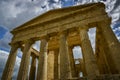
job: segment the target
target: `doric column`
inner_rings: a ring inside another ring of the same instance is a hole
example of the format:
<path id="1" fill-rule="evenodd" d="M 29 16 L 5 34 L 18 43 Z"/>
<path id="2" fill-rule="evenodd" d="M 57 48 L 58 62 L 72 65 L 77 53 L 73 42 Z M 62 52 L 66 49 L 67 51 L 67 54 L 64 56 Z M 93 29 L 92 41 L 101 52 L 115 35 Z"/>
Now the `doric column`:
<path id="1" fill-rule="evenodd" d="M 111 53 L 109 51 L 106 47 L 105 49 L 106 44 L 104 40 L 104 36 L 103 38 L 102 33 L 99 28 L 96 28 L 96 46 L 95 50 L 96 48 L 95 53 L 97 60 L 98 65 L 100 73 L 101 74 L 111 74 L 111 71 L 110 70 L 111 66 L 109 65 L 111 65 L 114 66 L 114 65 L 111 58 L 109 54 Z M 110 61 L 110 64 L 109 64 L 108 60 L 111 60 Z M 115 67 L 111 68 L 114 69 L 115 69 Z M 107 57 L 108 59 L 107 61 Z M 106 52 L 107 52 L 107 53 L 106 54 Z M 111 64 L 111 63 L 112 63 L 113 64 Z"/>
<path id="2" fill-rule="evenodd" d="M 59 50 L 57 49 L 55 50 L 54 51 L 54 80 L 55 80 L 59 79 L 59 75 L 58 66 L 58 58 Z"/>
<path id="3" fill-rule="evenodd" d="M 70 61 L 71 73 L 72 77 L 77 77 L 77 74 L 75 66 L 75 62 L 73 52 L 72 48 L 73 50 L 73 47 L 69 47 L 69 57 Z"/>
<path id="4" fill-rule="evenodd" d="M 117 68 L 116 67 L 115 63 L 113 59 L 113 55 L 112 57 L 111 52 L 108 46 L 107 45 L 107 44 L 102 34 L 101 35 L 102 31 L 100 34 L 100 36 L 103 38 L 99 41 L 101 41 L 101 46 L 99 46 L 103 49 L 102 52 L 103 50 L 105 54 L 103 56 L 105 57 L 105 61 L 103 62 L 107 62 L 107 67 L 108 65 L 107 69 L 109 69 L 109 72 L 113 74 L 117 74 L 118 72 Z M 104 44 L 103 45 L 103 43 L 104 43 Z M 100 61 L 101 61 L 101 60 L 100 59 Z M 112 64 L 111 65 L 111 63 L 112 63 Z"/>
<path id="5" fill-rule="evenodd" d="M 104 37 L 106 41 L 110 51 L 113 58 L 113 60 L 119 73 L 120 73 L 120 45 L 118 40 L 117 39 L 110 26 L 111 22 L 110 24 L 111 20 L 104 20 L 106 21 L 100 22 L 99 21 L 98 26 L 101 30 Z"/>
<path id="6" fill-rule="evenodd" d="M 48 61 L 47 70 L 47 80 L 53 80 L 54 78 L 54 51 L 50 51 L 48 52 L 48 56 L 47 63 Z"/>
<path id="7" fill-rule="evenodd" d="M 40 51 L 38 65 L 38 69 L 37 76 L 37 80 L 47 80 L 47 51 L 48 43 L 46 39 L 42 39 L 41 42 Z"/>
<path id="8" fill-rule="evenodd" d="M 25 47 L 24 48 L 22 57 L 19 70 L 17 80 L 26 80 L 28 76 L 29 65 L 30 61 L 30 54 L 31 56 L 30 48 L 32 47 L 33 41 L 29 40 L 25 42 Z"/>
<path id="9" fill-rule="evenodd" d="M 6 63 L 5 68 L 3 72 L 1 80 L 11 80 L 12 78 L 12 76 L 13 72 L 16 59 L 17 52 L 19 45 L 17 44 L 12 44 L 11 46 L 11 50 L 8 58 Z"/>
<path id="10" fill-rule="evenodd" d="M 97 66 L 96 59 L 94 55 L 94 53 L 89 39 L 88 35 L 87 30 L 83 29 L 80 29 L 80 33 L 81 45 L 82 52 L 85 63 L 86 70 L 88 77 L 88 78 L 93 79 L 95 79 L 93 78 L 97 75 L 99 75 L 99 71 Z"/>
<path id="11" fill-rule="evenodd" d="M 59 51 L 60 57 L 60 78 L 61 80 L 65 79 L 69 79 L 71 77 L 70 68 L 69 55 L 68 50 L 67 37 L 65 36 L 67 36 L 66 32 L 61 32 L 60 37 L 59 43 L 60 47 Z"/>
<path id="12" fill-rule="evenodd" d="M 30 70 L 29 79 L 30 80 L 35 80 L 36 68 L 36 56 L 34 55 L 32 55 L 32 61 Z"/>

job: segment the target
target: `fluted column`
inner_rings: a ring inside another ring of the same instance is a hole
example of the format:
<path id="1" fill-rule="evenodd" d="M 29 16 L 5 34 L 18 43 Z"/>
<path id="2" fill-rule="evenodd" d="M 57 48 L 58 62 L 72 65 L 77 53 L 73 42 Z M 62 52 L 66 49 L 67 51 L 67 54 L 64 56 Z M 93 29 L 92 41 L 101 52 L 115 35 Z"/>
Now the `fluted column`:
<path id="1" fill-rule="evenodd" d="M 99 29 L 100 28 L 105 39 L 108 45 L 110 51 L 113 58 L 113 60 L 119 73 L 120 73 L 120 45 L 118 40 L 117 39 L 110 26 L 111 22 L 111 20 L 105 20 L 107 21 L 99 22 L 98 25 Z"/>
<path id="2" fill-rule="evenodd" d="M 12 44 L 11 46 L 11 50 L 8 58 L 6 63 L 5 68 L 3 72 L 1 80 L 11 80 L 13 72 L 16 59 L 17 52 L 19 45 L 17 44 Z"/>
<path id="3" fill-rule="evenodd" d="M 49 51 L 48 56 L 48 60 L 47 58 L 48 62 L 47 60 L 48 63 L 47 68 L 47 79 L 49 80 L 53 80 L 54 78 L 54 51 Z"/>
<path id="4" fill-rule="evenodd" d="M 73 52 L 72 48 L 73 50 L 73 47 L 69 47 L 69 56 L 70 60 L 71 72 L 72 77 L 77 77 L 77 74 L 75 66 L 75 62 Z"/>
<path id="5" fill-rule="evenodd" d="M 26 80 L 28 77 L 28 72 L 30 60 L 30 54 L 31 56 L 30 48 L 32 47 L 33 41 L 29 40 L 25 42 L 25 47 L 24 48 L 22 57 L 19 70 L 17 80 Z"/>
<path id="6" fill-rule="evenodd" d="M 96 59 L 94 55 L 92 47 L 88 36 L 87 30 L 83 29 L 80 29 L 80 33 L 81 45 L 82 52 L 85 63 L 86 70 L 88 77 L 88 78 L 93 79 L 95 79 L 93 78 L 97 75 L 99 75 L 99 71 L 97 65 Z"/>
<path id="7" fill-rule="evenodd" d="M 111 67 L 112 66 L 113 66 L 112 69 L 112 70 L 116 68 L 115 67 L 113 63 L 110 55 L 108 54 L 110 54 L 109 50 L 104 46 L 106 46 L 106 42 L 104 40 L 104 36 L 103 38 L 102 33 L 99 28 L 96 28 L 96 49 L 95 53 L 97 58 L 98 67 L 99 67 L 100 74 L 111 74 L 111 69 L 110 71 Z M 110 61 L 110 65 L 109 63 Z M 103 45 L 103 43 L 104 43 L 104 44 Z M 109 60 L 109 61 L 108 62 L 108 60 Z M 111 63 L 112 63 L 113 64 L 111 64 Z"/>
<path id="8" fill-rule="evenodd" d="M 30 71 L 29 80 L 35 80 L 36 68 L 36 56 L 34 55 L 32 55 L 32 61 Z"/>
<path id="9" fill-rule="evenodd" d="M 59 76 L 58 63 L 58 58 L 59 50 L 57 49 L 55 50 L 54 51 L 54 80 L 56 80 L 60 77 L 57 76 Z"/>
<path id="10" fill-rule="evenodd" d="M 111 52 L 107 44 L 105 39 L 104 38 L 102 34 L 102 31 L 100 31 L 99 37 L 100 35 L 102 39 L 100 40 L 101 44 L 101 46 L 100 46 L 103 50 L 105 54 L 104 55 L 105 59 L 108 64 L 107 63 L 108 67 L 107 69 L 111 70 L 110 71 L 110 73 L 115 74 L 119 73 L 118 72 L 117 68 L 116 67 L 115 63 L 113 59 L 113 55 L 112 57 Z M 99 30 L 100 30 L 100 29 L 99 28 Z M 103 43 L 104 43 L 104 44 L 103 45 Z M 112 63 L 112 64 L 111 65 L 111 63 Z"/>
<path id="11" fill-rule="evenodd" d="M 37 76 L 37 80 L 47 80 L 47 49 L 48 43 L 46 39 L 42 39 L 41 41 L 40 52 L 39 56 L 38 69 Z"/>
<path id="12" fill-rule="evenodd" d="M 60 42 L 59 40 L 60 47 L 59 51 L 60 57 L 60 78 L 61 80 L 70 78 L 71 77 L 70 68 L 69 56 L 68 49 L 67 39 L 67 35 L 66 32 L 62 32 L 60 35 Z"/>

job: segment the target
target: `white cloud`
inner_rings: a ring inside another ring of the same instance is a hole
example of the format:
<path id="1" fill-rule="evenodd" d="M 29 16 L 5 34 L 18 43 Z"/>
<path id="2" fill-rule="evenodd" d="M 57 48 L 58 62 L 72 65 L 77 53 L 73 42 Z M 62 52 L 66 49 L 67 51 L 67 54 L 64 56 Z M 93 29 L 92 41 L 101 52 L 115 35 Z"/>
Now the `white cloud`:
<path id="1" fill-rule="evenodd" d="M 113 23 L 119 20 L 120 16 L 120 12 L 117 12 L 111 15 L 112 19 L 112 23 Z"/>
<path id="2" fill-rule="evenodd" d="M 73 54 L 75 59 L 82 58 L 82 52 L 80 46 L 75 46 L 73 49 Z"/>
<path id="3" fill-rule="evenodd" d="M 48 0 L 38 0 L 34 1 L 28 0 L 21 0 L 23 1 L 19 0 L 6 1 L 2 0 L 1 2 L 0 0 L 0 22 L 1 20 L 0 24 L 4 25 L 5 26 L 9 29 L 11 30 L 17 26 L 23 23 L 36 16 L 46 11 L 54 8 L 59 8 L 57 7 L 61 5 L 57 3 L 59 2 L 57 2 L 53 4 L 49 1 L 48 3 Z M 40 6 L 46 6 L 47 8 L 48 9 L 44 9 Z M 58 5 L 55 5 L 56 4 Z"/>
<path id="4" fill-rule="evenodd" d="M 106 0 L 106 2 L 104 2 L 106 6 L 106 11 L 109 12 L 113 10 L 115 2 L 117 1 L 115 0 Z"/>
<path id="5" fill-rule="evenodd" d="M 119 32 L 120 30 L 120 25 L 118 28 Z"/>
<path id="6" fill-rule="evenodd" d="M 88 33 L 90 41 L 92 45 L 93 50 L 95 53 L 95 46 L 96 42 L 95 44 L 96 32 L 96 28 L 92 28 L 88 30 L 90 31 Z"/>
<path id="7" fill-rule="evenodd" d="M 117 37 L 119 41 L 120 43 L 120 36 Z"/>
<path id="8" fill-rule="evenodd" d="M 7 15 L 5 16 L 6 18 L 16 18 L 17 17 L 17 14 L 21 13 L 24 9 L 15 6 L 15 1 L 11 1 L 11 2 L 7 3 L 6 2 L 3 2 L 3 4 L 1 4 L 1 7 L 4 6 L 3 8 L 1 8 L 3 12 L 6 12 L 6 11 L 10 13 L 6 13 L 4 15 Z M 5 10 L 7 10 L 5 11 Z M 6 5 L 6 6 L 5 6 Z"/>

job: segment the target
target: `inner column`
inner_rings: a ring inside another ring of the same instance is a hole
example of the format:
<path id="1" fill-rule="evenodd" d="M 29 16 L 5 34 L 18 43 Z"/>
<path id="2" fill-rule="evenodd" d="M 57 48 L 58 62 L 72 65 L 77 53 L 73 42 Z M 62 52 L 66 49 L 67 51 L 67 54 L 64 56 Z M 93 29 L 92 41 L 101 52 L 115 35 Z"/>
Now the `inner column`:
<path id="1" fill-rule="evenodd" d="M 55 49 L 54 52 L 54 78 L 55 80 L 59 79 L 59 74 L 58 63 L 58 59 L 59 49 Z"/>
<path id="2" fill-rule="evenodd" d="M 36 67 L 36 56 L 34 55 L 32 55 L 32 61 L 30 70 L 29 79 L 30 80 L 35 80 Z"/>
<path id="3" fill-rule="evenodd" d="M 76 77 L 78 77 L 77 74 L 75 66 L 75 62 L 73 52 L 73 46 L 70 46 L 69 48 L 69 52 L 70 64 L 71 70 L 71 74 L 73 78 Z"/>

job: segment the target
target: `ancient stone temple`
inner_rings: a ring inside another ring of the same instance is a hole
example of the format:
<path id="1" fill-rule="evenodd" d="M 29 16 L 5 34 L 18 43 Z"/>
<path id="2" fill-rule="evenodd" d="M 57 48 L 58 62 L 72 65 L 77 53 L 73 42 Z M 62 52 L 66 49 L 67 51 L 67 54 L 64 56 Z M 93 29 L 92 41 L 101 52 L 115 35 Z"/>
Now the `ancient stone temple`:
<path id="1" fill-rule="evenodd" d="M 110 26 L 111 22 L 111 18 L 109 17 L 105 11 L 105 5 L 102 3 L 91 3 L 93 4 L 88 4 L 84 5 L 76 6 L 65 8 L 52 10 L 45 13 L 33 19 L 14 29 L 10 32 L 14 35 L 10 44 L 11 45 L 11 49 L 5 68 L 2 76 L 2 80 L 10 80 L 12 79 L 13 71 L 16 59 L 17 51 L 19 47 L 23 53 L 20 64 L 19 71 L 17 76 L 17 80 L 120 80 L 120 45 L 118 40 L 117 39 Z M 80 46 L 82 51 L 83 58 L 81 59 L 77 59 L 80 63 L 79 64 L 75 64 L 76 58 L 75 60 L 73 56 L 73 47 L 76 46 Z M 95 53 L 93 50 L 88 34 L 88 30 L 92 28 L 96 28 L 95 50 Z M 41 41 L 40 46 L 40 52 L 34 49 L 32 46 L 36 41 Z M 30 69 L 29 70 L 30 61 L 30 57 L 32 57 L 32 60 Z M 82 72 L 84 76 L 80 77 L 79 73 Z M 38 65 L 37 63 L 38 60 Z"/>

